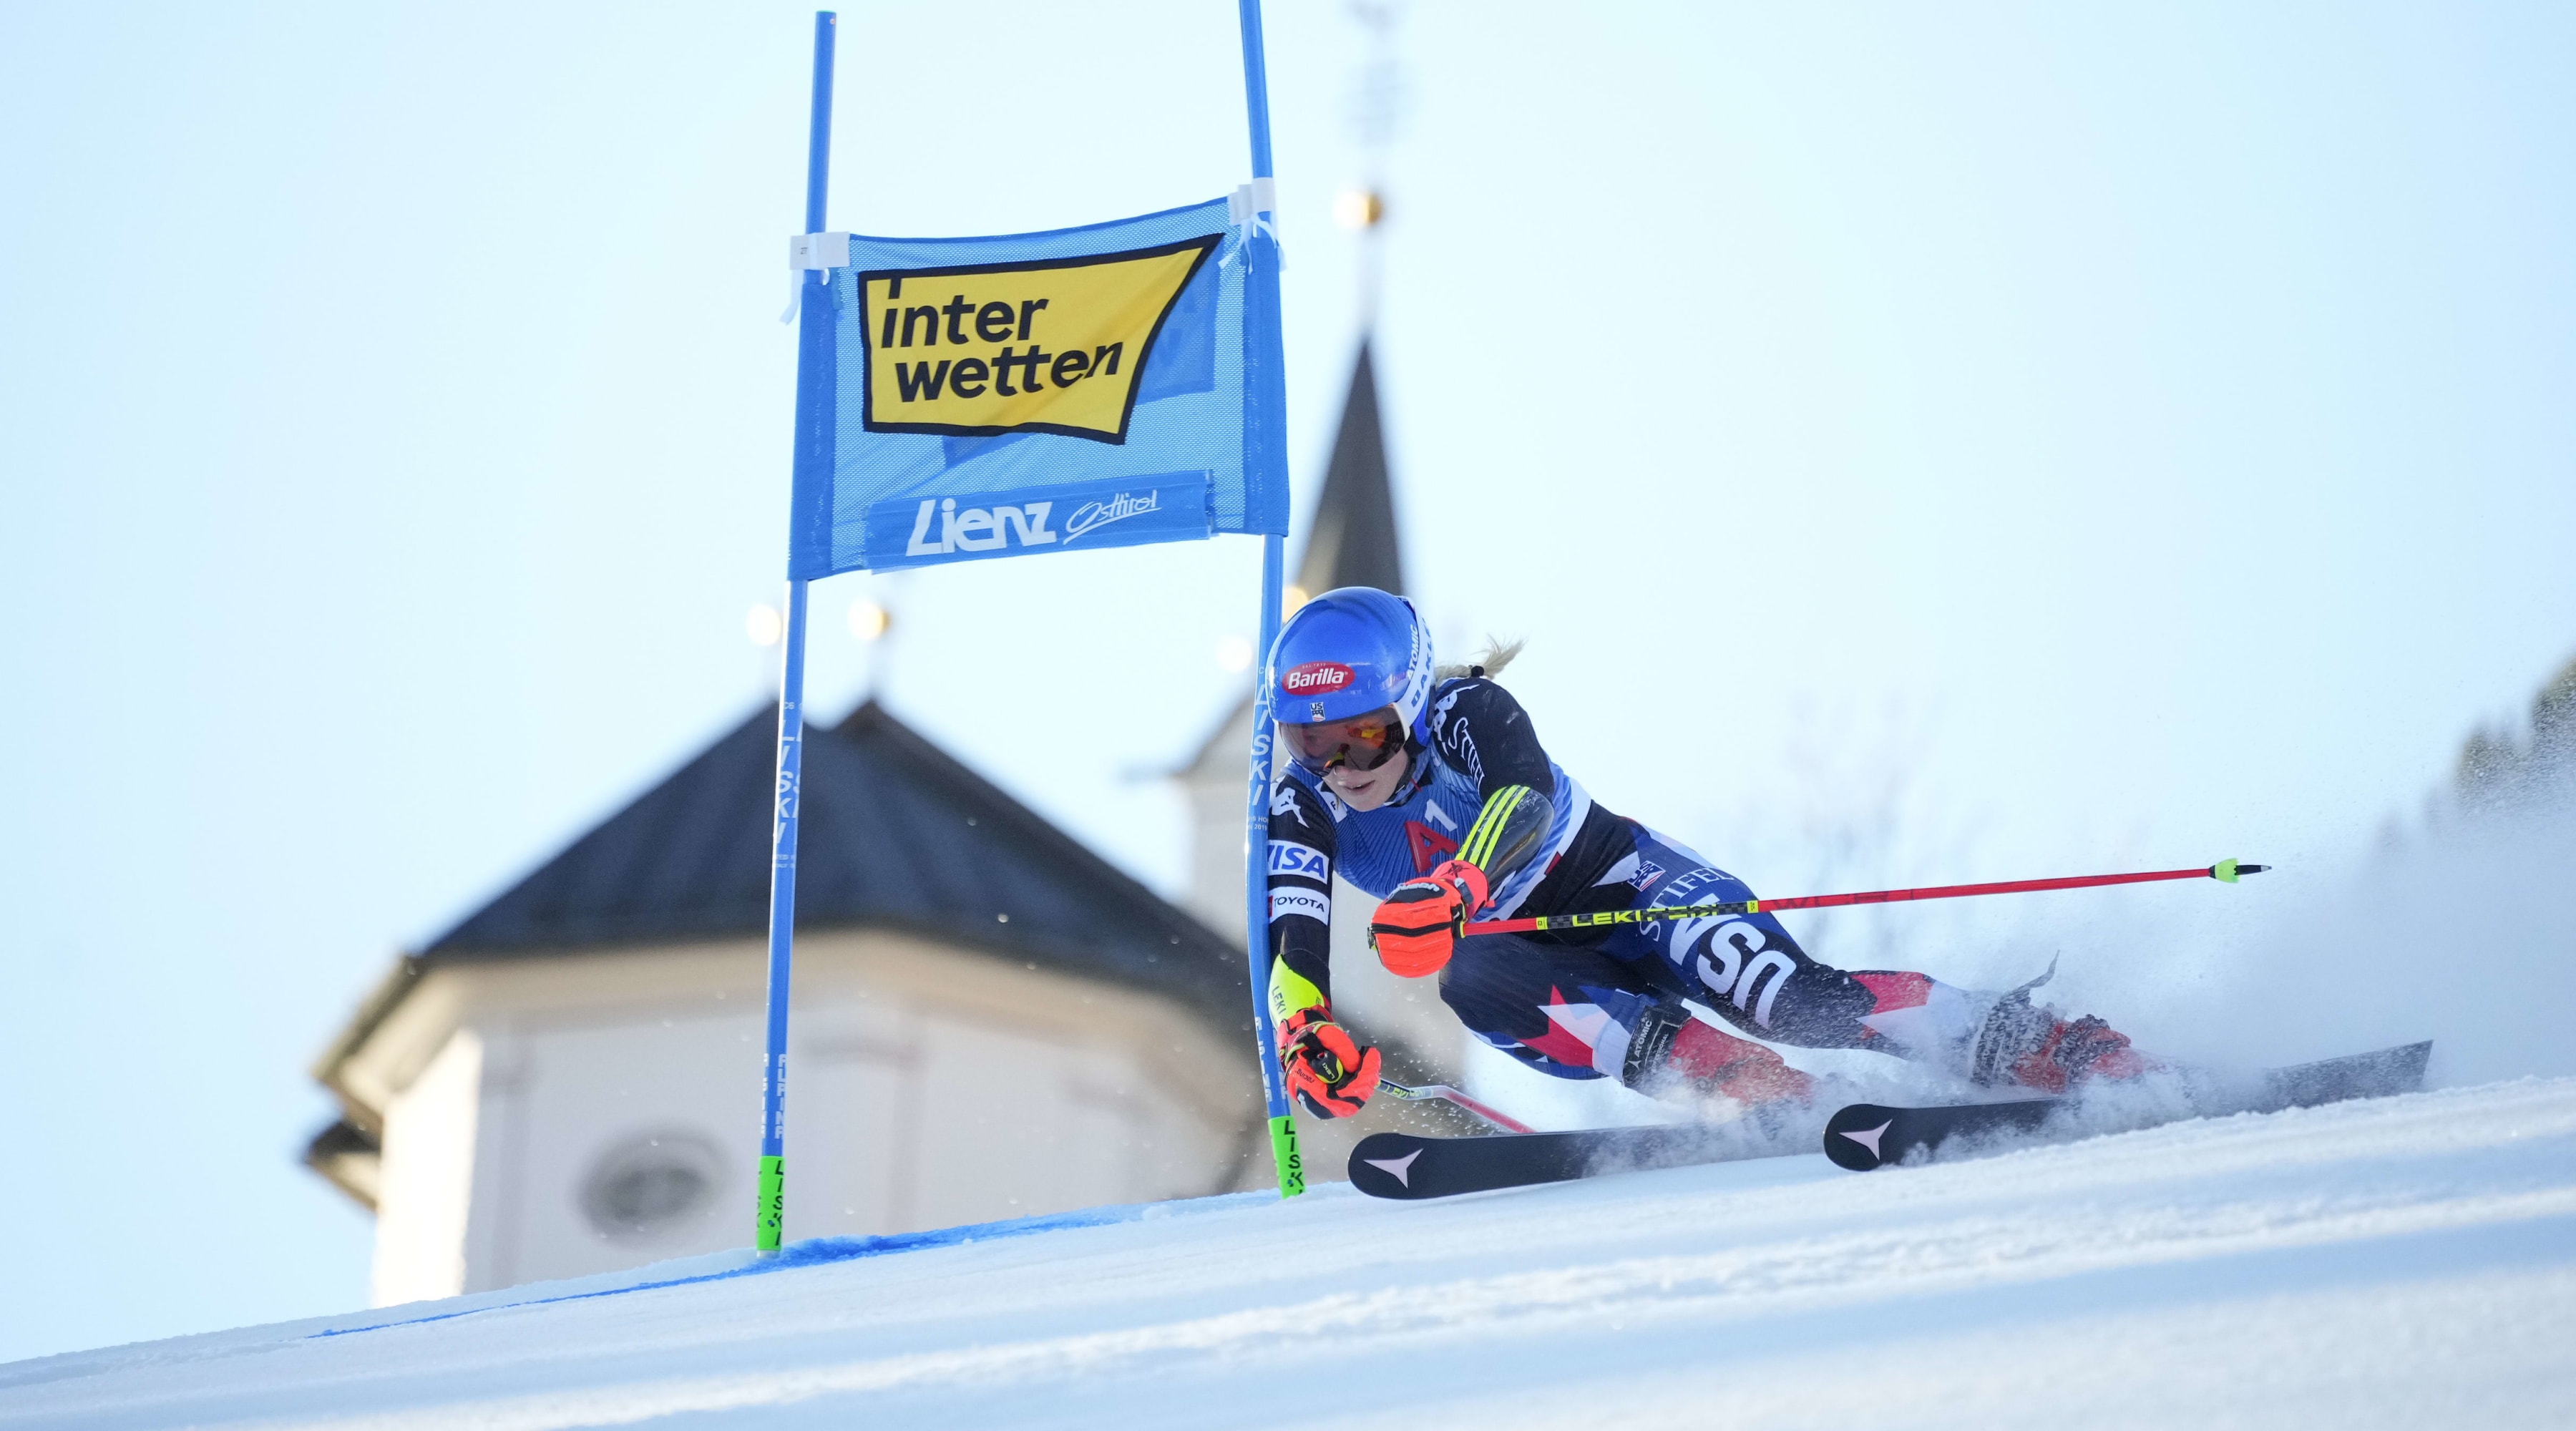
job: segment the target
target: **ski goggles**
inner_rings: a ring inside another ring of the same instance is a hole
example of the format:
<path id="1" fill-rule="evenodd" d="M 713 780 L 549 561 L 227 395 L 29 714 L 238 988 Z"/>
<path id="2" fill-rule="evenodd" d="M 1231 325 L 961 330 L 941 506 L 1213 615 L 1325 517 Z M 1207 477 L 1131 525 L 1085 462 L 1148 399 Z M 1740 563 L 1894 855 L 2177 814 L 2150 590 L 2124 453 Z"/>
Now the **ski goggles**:
<path id="1" fill-rule="evenodd" d="M 1359 771 L 1371 771 L 1384 764 L 1406 745 L 1406 728 L 1392 705 L 1373 712 L 1343 721 L 1312 724 L 1280 724 L 1283 745 L 1295 763 L 1319 774 L 1341 764 Z"/>

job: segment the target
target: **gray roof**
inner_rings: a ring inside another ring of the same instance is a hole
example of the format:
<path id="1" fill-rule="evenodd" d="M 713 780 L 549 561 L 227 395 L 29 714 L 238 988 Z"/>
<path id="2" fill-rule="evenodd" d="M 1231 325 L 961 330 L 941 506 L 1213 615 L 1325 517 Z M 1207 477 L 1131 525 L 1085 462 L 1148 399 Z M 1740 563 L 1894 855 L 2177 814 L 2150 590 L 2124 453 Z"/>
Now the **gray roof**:
<path id="1" fill-rule="evenodd" d="M 1248 974 L 1241 952 L 870 702 L 834 727 L 806 727 L 797 889 L 797 929 L 872 927 L 905 930 L 1045 968 L 1124 983 L 1176 999 L 1229 1033 L 1250 1028 Z M 313 1137 L 303 1160 L 366 1206 L 375 1206 L 378 1109 L 363 1108 L 340 1082 L 338 1071 L 433 968 L 766 934 L 776 708 L 764 707 L 492 901 L 395 966 L 316 1064 L 314 1076 L 341 1096 L 345 1115 Z"/>
<path id="2" fill-rule="evenodd" d="M 904 929 L 1061 970 L 1148 987 L 1198 1007 L 1231 1026 L 1249 1016 L 1244 958 L 1216 935 L 870 702 L 833 728 L 807 727 L 796 894 L 799 929 L 864 926 Z M 602 948 L 760 935 L 767 931 L 776 716 L 767 706 L 419 952 L 424 963 L 503 960 Z"/>

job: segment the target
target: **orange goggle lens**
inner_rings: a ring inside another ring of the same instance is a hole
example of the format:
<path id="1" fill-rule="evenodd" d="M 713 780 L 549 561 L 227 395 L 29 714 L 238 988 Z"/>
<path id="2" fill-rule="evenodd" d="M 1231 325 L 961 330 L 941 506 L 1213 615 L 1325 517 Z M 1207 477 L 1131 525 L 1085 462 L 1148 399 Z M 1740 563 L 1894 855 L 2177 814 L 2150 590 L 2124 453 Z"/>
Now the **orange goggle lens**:
<path id="1" fill-rule="evenodd" d="M 1282 724 L 1280 728 L 1287 751 L 1298 764 L 1319 772 L 1344 764 L 1361 771 L 1374 770 L 1404 746 L 1404 729 L 1392 707 L 1349 720 L 1308 725 Z"/>

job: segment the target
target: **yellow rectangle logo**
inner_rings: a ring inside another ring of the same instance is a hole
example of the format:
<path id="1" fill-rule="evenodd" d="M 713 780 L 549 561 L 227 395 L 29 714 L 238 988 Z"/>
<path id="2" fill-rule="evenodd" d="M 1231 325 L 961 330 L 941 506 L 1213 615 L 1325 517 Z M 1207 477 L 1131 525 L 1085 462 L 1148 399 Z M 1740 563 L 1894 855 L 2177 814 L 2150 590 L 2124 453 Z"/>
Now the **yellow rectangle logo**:
<path id="1" fill-rule="evenodd" d="M 1222 236 L 1210 234 L 1163 246 L 1110 254 L 960 267 L 867 271 L 858 275 L 860 333 L 868 354 L 863 421 L 867 431 L 975 436 L 1038 431 L 1122 444 L 1132 415 L 1139 377 L 1157 337 L 1184 287 L 1214 251 Z"/>

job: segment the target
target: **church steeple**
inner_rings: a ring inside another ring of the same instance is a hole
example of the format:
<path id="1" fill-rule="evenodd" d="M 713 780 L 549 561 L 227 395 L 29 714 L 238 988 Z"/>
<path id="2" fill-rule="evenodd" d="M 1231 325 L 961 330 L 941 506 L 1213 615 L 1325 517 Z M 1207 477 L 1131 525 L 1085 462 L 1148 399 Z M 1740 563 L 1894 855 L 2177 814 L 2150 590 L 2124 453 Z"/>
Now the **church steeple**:
<path id="1" fill-rule="evenodd" d="M 1286 594 L 1289 607 L 1339 586 L 1366 585 L 1402 594 L 1406 588 L 1370 338 L 1364 329 L 1352 369 L 1347 395 L 1293 587 Z M 1192 809 L 1192 881 L 1182 905 L 1214 929 L 1239 941 L 1243 917 L 1243 795 L 1252 706 L 1247 699 L 1220 722 L 1177 776 L 1188 793 Z"/>
<path id="2" fill-rule="evenodd" d="M 1341 419 L 1295 584 L 1308 596 L 1344 586 L 1364 585 L 1402 594 L 1405 584 L 1372 355 L 1372 339 L 1364 334 L 1356 356 Z"/>
<path id="3" fill-rule="evenodd" d="M 1375 364 L 1374 341 L 1384 260 L 1383 154 L 1401 118 L 1407 89 L 1395 56 L 1393 32 L 1402 7 L 1387 0 L 1350 0 L 1349 13 L 1370 31 L 1371 59 L 1362 75 L 1359 137 L 1370 156 L 1366 181 L 1345 190 L 1334 203 L 1338 221 L 1359 236 L 1357 342 L 1342 412 L 1286 600 L 1291 608 L 1330 589 L 1361 584 L 1420 599 L 1407 585 Z M 1231 942 L 1245 937 L 1247 859 L 1260 857 L 1246 842 L 1245 780 L 1253 710 L 1247 698 L 1217 725 L 1178 777 L 1191 808 L 1191 881 L 1182 905 Z M 1335 1017 L 1365 1041 L 1386 1049 L 1387 1067 L 1397 1076 L 1433 1082 L 1464 1078 L 1465 1034 L 1438 999 L 1388 973 L 1364 953 L 1335 961 Z M 1384 1104 L 1356 1119 L 1308 1130 L 1310 1166 L 1331 1166 L 1354 1138 L 1384 1124 Z M 1334 944 L 1345 951 L 1364 951 L 1371 899 L 1344 883 L 1334 904 Z"/>
<path id="4" fill-rule="evenodd" d="M 1368 58 L 1360 74 L 1357 137 L 1368 156 L 1364 181 L 1344 190 L 1334 202 L 1335 218 L 1358 237 L 1357 343 L 1337 430 L 1284 605 L 1290 610 L 1327 590 L 1360 584 L 1415 597 L 1408 591 L 1373 354 L 1384 265 L 1385 152 L 1401 124 L 1409 91 L 1396 55 L 1395 30 L 1403 7 L 1383 0 L 1352 0 L 1348 12 L 1368 33 Z M 1247 698 L 1217 725 L 1178 776 L 1192 806 L 1192 880 L 1183 905 L 1214 929 L 1240 939 L 1245 916 L 1244 781 L 1253 707 Z M 1256 669 L 1265 653 L 1252 653 Z"/>

